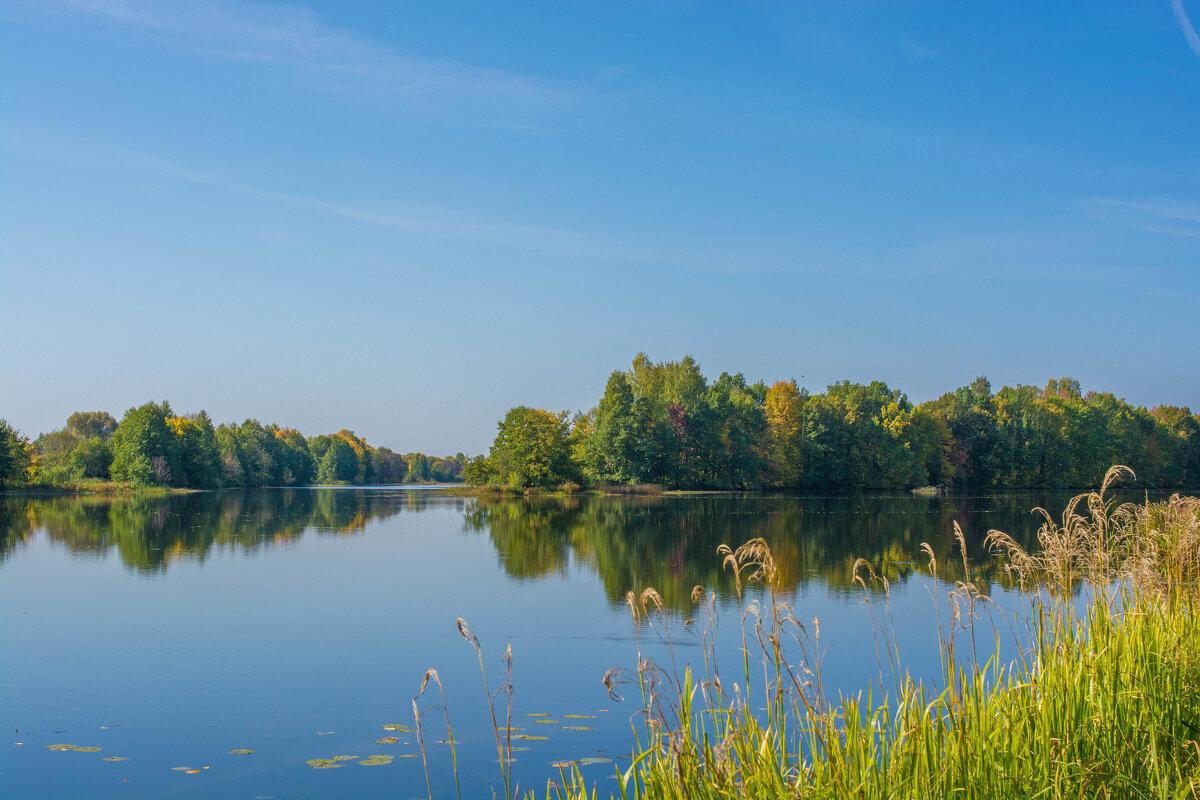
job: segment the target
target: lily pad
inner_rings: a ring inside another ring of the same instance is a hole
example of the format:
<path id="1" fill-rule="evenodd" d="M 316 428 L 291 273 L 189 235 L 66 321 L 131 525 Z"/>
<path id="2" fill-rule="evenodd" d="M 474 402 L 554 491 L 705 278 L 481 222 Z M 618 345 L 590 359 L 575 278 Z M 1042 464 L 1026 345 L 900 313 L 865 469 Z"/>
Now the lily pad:
<path id="1" fill-rule="evenodd" d="M 314 769 L 325 769 L 340 768 L 345 766 L 345 764 L 337 763 L 335 759 L 323 759 L 319 758 L 306 761 L 307 765 Z"/>
<path id="2" fill-rule="evenodd" d="M 118 762 L 130 760 L 126 757 L 116 756 L 110 756 L 108 757 L 103 757 L 102 760 L 109 762 Z"/>
<path id="3" fill-rule="evenodd" d="M 548 713 L 527 713 L 523 716 L 532 717 L 549 717 L 552 716 Z"/>
<path id="4" fill-rule="evenodd" d="M 361 757 L 357 755 L 339 755 L 331 759 L 338 762 L 345 761 L 349 761 L 356 760 Z"/>
<path id="5" fill-rule="evenodd" d="M 406 725 L 402 724 L 384 724 L 380 726 L 389 731 L 412 732 L 412 729 Z"/>
<path id="6" fill-rule="evenodd" d="M 564 714 L 563 717 L 569 719 L 594 719 L 596 715 L 576 714 Z"/>
<path id="7" fill-rule="evenodd" d="M 527 741 L 544 741 L 549 740 L 550 737 L 546 736 L 522 734 L 517 734 L 512 738 L 515 738 Z"/>
<path id="8" fill-rule="evenodd" d="M 393 760 L 394 756 L 390 755 L 377 754 L 368 756 L 367 758 L 359 761 L 359 765 L 364 766 L 374 766 L 390 764 Z"/>
<path id="9" fill-rule="evenodd" d="M 559 721 L 554 719 L 537 719 L 533 721 L 538 724 L 559 724 Z"/>
<path id="10" fill-rule="evenodd" d="M 595 729 L 593 727 L 585 726 L 562 726 L 563 731 L 564 730 L 590 731 Z"/>
<path id="11" fill-rule="evenodd" d="M 603 764 L 612 763 L 612 759 L 601 757 L 587 757 L 576 760 L 576 763 L 582 765 Z"/>
<path id="12" fill-rule="evenodd" d="M 415 753 L 405 753 L 398 756 L 400 758 L 416 758 L 420 756 Z"/>
<path id="13" fill-rule="evenodd" d="M 396 737 L 383 737 L 376 740 L 376 743 L 381 744 L 395 744 L 400 740 Z"/>
<path id="14" fill-rule="evenodd" d="M 252 754 L 256 751 L 249 749 L 234 749 L 229 751 L 231 755 L 232 754 L 245 755 Z"/>
<path id="15" fill-rule="evenodd" d="M 55 744 L 51 745 L 46 745 L 47 749 L 58 751 L 96 752 L 100 752 L 102 748 L 93 746 L 79 746 L 68 744 Z"/>
<path id="16" fill-rule="evenodd" d="M 179 766 L 170 768 L 174 771 L 183 772 L 187 773 L 193 771 L 193 768 L 186 766 Z"/>
<path id="17" fill-rule="evenodd" d="M 497 729 L 503 732 L 520 731 L 524 730 L 524 728 L 513 726 L 502 726 Z"/>

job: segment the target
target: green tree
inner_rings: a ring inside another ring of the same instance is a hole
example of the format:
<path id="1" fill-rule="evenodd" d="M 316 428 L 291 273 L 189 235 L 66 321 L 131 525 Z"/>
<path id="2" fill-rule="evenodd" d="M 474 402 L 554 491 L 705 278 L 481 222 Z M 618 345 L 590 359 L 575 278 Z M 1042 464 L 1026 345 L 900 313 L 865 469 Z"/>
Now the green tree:
<path id="1" fill-rule="evenodd" d="M 32 457 L 34 451 L 27 438 L 23 436 L 4 419 L 0 417 L 0 489 L 9 489 L 24 485 L 28 480 Z"/>
<path id="2" fill-rule="evenodd" d="M 168 402 L 159 404 L 151 403 L 127 410 L 110 441 L 113 453 L 113 460 L 110 470 L 114 480 L 127 481 L 137 486 L 169 486 L 182 472 L 174 434 L 166 420 L 173 415 Z"/>
<path id="3" fill-rule="evenodd" d="M 65 483 L 79 477 L 73 468 L 71 462 L 71 454 L 83 441 L 76 432 L 68 428 L 40 434 L 31 444 L 36 452 L 40 481 L 53 484 Z"/>
<path id="4" fill-rule="evenodd" d="M 706 437 L 698 458 L 698 473 L 703 485 L 721 488 L 751 489 L 759 486 L 766 467 L 765 438 L 768 426 L 763 406 L 767 389 L 763 384 L 748 385 L 743 375 L 722 373 L 706 392 Z"/>
<path id="5" fill-rule="evenodd" d="M 1150 412 L 1156 426 L 1147 443 L 1151 474 L 1148 478 L 1157 486 L 1200 486 L 1200 416 L 1192 414 L 1188 407 L 1158 406 Z"/>
<path id="6" fill-rule="evenodd" d="M 317 476 L 317 482 L 322 485 L 351 484 L 358 475 L 359 465 L 358 457 L 351 445 L 343 438 L 335 435 L 329 438 L 329 445 L 319 462 Z"/>
<path id="7" fill-rule="evenodd" d="M 513 488 L 553 487 L 577 477 L 579 472 L 571 461 L 567 412 L 555 412 L 520 406 L 510 410 L 498 426 L 498 433 L 489 452 L 489 472 L 496 480 Z"/>
<path id="8" fill-rule="evenodd" d="M 105 442 L 115 431 L 118 424 L 116 419 L 108 412 L 100 411 L 92 412 L 76 412 L 68 417 L 66 428 L 76 434 L 82 439 L 99 438 Z"/>
<path id="9" fill-rule="evenodd" d="M 638 452 L 638 424 L 634 409 L 634 398 L 632 386 L 625 372 L 613 371 L 596 411 L 594 424 L 581 443 L 584 473 L 590 482 L 614 484 L 638 483 L 643 479 L 642 464 Z"/>
<path id="10" fill-rule="evenodd" d="M 399 484 L 404 481 L 407 471 L 407 464 L 403 455 L 397 453 L 386 447 L 380 447 L 374 450 L 376 481 L 381 484 Z"/>
<path id="11" fill-rule="evenodd" d="M 282 481 L 287 485 L 304 486 L 311 485 L 316 478 L 317 463 L 311 452 L 308 441 L 295 429 L 276 429 L 275 434 L 282 444 L 280 455 L 283 468 Z"/>
<path id="12" fill-rule="evenodd" d="M 406 469 L 404 480 L 405 483 L 416 483 L 431 480 L 431 462 L 428 456 L 422 453 L 410 453 L 405 455 Z"/>
<path id="13" fill-rule="evenodd" d="M 489 461 L 487 456 L 481 454 L 463 461 L 462 479 L 468 484 L 479 486 L 489 484 L 492 480 Z"/>
<path id="14" fill-rule="evenodd" d="M 202 411 L 197 414 L 184 417 L 172 416 L 167 419 L 168 426 L 174 434 L 180 473 L 176 478 L 175 485 L 197 488 L 211 488 L 221 484 L 221 454 L 215 430 L 207 413 Z"/>
<path id="15" fill-rule="evenodd" d="M 110 467 L 112 460 L 112 451 L 107 442 L 99 436 L 82 441 L 71 453 L 69 462 L 72 472 L 83 478 L 106 479 L 110 478 Z"/>

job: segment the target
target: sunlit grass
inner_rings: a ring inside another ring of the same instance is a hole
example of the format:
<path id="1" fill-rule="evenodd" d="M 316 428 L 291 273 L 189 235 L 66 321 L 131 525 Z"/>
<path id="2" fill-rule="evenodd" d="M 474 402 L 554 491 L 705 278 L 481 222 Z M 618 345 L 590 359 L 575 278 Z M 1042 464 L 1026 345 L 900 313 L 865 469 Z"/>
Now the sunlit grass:
<path id="1" fill-rule="evenodd" d="M 1162 503 L 1117 505 L 1106 492 L 1128 470 L 1113 468 L 1099 490 L 1074 497 L 1058 522 L 1044 510 L 1038 550 L 1027 552 L 1003 532 L 990 532 L 987 541 L 1005 563 L 1029 603 L 1008 625 L 1020 655 L 1010 662 L 999 660 L 1000 639 L 988 654 L 976 650 L 976 627 L 990 601 L 973 583 L 962 532 L 955 527 L 964 569 L 948 596 L 947 613 L 936 599 L 929 613 L 937 616 L 941 670 L 937 681 L 914 681 L 900 665 L 887 581 L 860 559 L 854 575 L 871 606 L 873 624 L 861 635 L 873 638 L 879 661 L 880 683 L 851 696 L 828 697 L 820 679 L 820 620 L 799 620 L 785 598 L 772 552 L 761 538 L 716 553 L 735 580 L 738 596 L 748 584 L 764 588 L 741 604 L 741 647 L 731 676 L 718 670 L 716 595 L 698 585 L 692 595 L 697 611 L 687 625 L 703 644 L 703 658 L 676 664 L 669 613 L 652 587 L 627 597 L 637 633 L 636 667 L 610 670 L 604 679 L 611 693 L 639 703 L 632 760 L 619 766 L 616 796 L 623 798 L 914 798 L 973 797 L 1200 798 L 1200 499 L 1176 497 Z M 598 796 L 575 762 L 558 762 L 560 778 L 547 785 L 546 796 L 575 800 Z M 662 639 L 669 663 L 657 663 L 642 652 L 642 627 Z M 516 795 L 502 754 L 504 797 Z M 507 749 L 500 727 L 492 709 L 498 749 Z M 929 572 L 938 574 L 933 550 L 925 545 Z"/>

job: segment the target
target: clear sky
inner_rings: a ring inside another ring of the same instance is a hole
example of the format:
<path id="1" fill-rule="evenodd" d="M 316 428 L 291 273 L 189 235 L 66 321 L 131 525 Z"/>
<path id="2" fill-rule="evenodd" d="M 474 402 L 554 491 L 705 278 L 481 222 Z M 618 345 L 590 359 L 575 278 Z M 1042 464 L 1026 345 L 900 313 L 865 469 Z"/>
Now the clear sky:
<path id="1" fill-rule="evenodd" d="M 577 411 L 597 402 L 608 374 L 644 351 L 655 361 L 694 355 L 707 376 L 740 371 L 753 381 L 794 378 L 814 392 L 837 380 L 883 380 L 921 402 L 986 374 L 996 387 L 1069 375 L 1138 404 L 1200 404 L 1200 0 L 1105 2 L 542 2 L 298 3 L 0 0 L 0 415 L 30 436 L 62 426 L 73 410 L 110 410 L 168 398 L 178 413 L 206 409 L 217 422 L 256 418 L 319 434 L 350 427 L 373 444 L 438 454 L 485 451 L 505 410 L 519 404 Z"/>

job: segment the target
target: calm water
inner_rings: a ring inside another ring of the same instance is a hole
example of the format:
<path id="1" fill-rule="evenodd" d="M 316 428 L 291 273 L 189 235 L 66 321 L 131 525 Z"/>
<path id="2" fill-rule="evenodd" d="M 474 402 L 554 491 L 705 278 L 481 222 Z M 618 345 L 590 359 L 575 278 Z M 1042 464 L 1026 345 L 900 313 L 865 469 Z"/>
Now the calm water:
<path id="1" fill-rule="evenodd" d="M 478 660 L 454 624 L 465 617 L 481 640 L 491 691 L 503 685 L 502 653 L 512 643 L 513 725 L 547 740 L 518 741 L 514 771 L 523 788 L 542 791 L 556 761 L 594 757 L 615 759 L 582 767 L 604 797 L 617 786 L 612 776 L 630 750 L 636 703 L 611 701 L 600 679 L 609 667 L 635 665 L 635 627 L 624 601 L 626 592 L 652 586 L 667 600 L 678 659 L 701 652 L 684 630 L 692 587 L 701 583 L 720 594 L 720 658 L 736 664 L 741 603 L 715 549 L 762 535 L 772 544 L 788 599 L 802 621 L 819 616 L 826 690 L 856 692 L 881 678 L 863 591 L 853 583 L 852 564 L 863 556 L 888 578 L 903 663 L 919 675 L 937 675 L 934 605 L 963 573 L 950 531 L 955 520 L 965 529 L 980 584 L 1004 607 L 1018 607 L 1020 600 L 1002 587 L 1002 570 L 976 550 L 988 528 L 1001 528 L 1028 542 L 1037 526 L 1028 509 L 1040 503 L 1057 512 L 1065 498 L 1028 495 L 921 499 L 904 496 L 708 496 L 568 499 L 539 502 L 464 500 L 426 489 L 370 488 L 207 493 L 156 498 L 0 497 L 0 795 L 7 797 L 419 798 L 428 794 L 415 735 L 381 726 L 413 723 L 412 699 L 427 668 L 437 668 L 448 700 L 464 797 L 486 797 L 501 775 Z M 422 716 L 436 797 L 456 796 L 441 706 Z M 397 756 L 390 765 L 312 770 L 308 759 L 377 754 Z M 933 545 L 944 581 L 928 578 L 919 543 Z M 50 751 L 48 744 L 102 747 L 99 753 Z M 420 702 L 422 709 L 436 704 L 435 686 Z"/>

